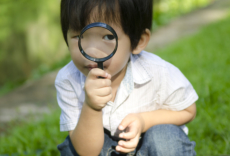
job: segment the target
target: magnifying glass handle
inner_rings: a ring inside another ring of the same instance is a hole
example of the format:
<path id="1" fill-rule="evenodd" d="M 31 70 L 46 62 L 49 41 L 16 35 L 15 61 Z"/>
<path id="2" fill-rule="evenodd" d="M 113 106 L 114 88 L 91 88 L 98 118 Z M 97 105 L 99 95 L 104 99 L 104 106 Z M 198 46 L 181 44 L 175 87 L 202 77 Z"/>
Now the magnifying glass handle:
<path id="1" fill-rule="evenodd" d="M 103 67 L 103 62 L 98 62 L 98 68 L 103 69 L 101 70 L 105 69 Z M 101 78 L 103 79 L 105 78 L 100 76 L 97 78 Z"/>
<path id="2" fill-rule="evenodd" d="M 101 70 L 105 69 L 103 67 L 103 62 L 98 62 L 98 68 L 103 69 Z"/>

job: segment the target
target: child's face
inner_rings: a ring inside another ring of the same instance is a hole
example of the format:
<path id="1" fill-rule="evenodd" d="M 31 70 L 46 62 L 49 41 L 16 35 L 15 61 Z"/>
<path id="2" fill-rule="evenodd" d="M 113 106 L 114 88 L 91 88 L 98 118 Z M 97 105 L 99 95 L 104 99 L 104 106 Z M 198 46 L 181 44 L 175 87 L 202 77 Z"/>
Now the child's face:
<path id="1" fill-rule="evenodd" d="M 108 24 L 116 31 L 118 38 L 118 47 L 116 52 L 114 56 L 108 60 L 103 63 L 104 67 L 104 69 L 107 73 L 111 74 L 112 78 L 120 75 L 124 75 L 127 63 L 129 59 L 129 57 L 131 53 L 131 43 L 129 37 L 124 33 L 122 28 L 120 26 L 113 24 Z M 77 68 L 86 76 L 88 75 L 89 71 L 93 68 L 97 68 L 97 63 L 89 60 L 87 59 L 80 53 L 78 45 L 78 39 L 76 36 L 80 34 L 80 32 L 76 32 L 72 30 L 69 30 L 67 34 L 67 39 L 72 59 Z"/>

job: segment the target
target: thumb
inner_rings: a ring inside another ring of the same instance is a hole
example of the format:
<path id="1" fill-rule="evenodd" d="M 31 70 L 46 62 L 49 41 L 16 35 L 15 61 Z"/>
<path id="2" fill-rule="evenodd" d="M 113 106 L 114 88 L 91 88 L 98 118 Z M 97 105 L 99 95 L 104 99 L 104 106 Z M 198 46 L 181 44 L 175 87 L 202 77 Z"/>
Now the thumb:
<path id="1" fill-rule="evenodd" d="M 95 79 L 98 79 L 98 77 L 101 77 L 109 79 L 111 78 L 111 75 L 109 74 L 105 71 L 101 69 L 97 68 L 94 68 L 89 72 L 88 77 Z"/>
<path id="2" fill-rule="evenodd" d="M 127 115 L 122 121 L 119 126 L 118 129 L 122 131 L 125 130 L 132 121 L 131 118 L 130 119 Z"/>

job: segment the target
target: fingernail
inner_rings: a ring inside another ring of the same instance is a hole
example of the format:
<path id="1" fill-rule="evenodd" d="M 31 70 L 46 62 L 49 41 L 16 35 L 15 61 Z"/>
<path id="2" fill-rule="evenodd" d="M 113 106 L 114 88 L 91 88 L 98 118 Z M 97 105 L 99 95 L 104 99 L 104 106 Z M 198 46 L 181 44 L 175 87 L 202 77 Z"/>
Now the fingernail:
<path id="1" fill-rule="evenodd" d="M 108 77 L 108 73 L 106 71 L 105 76 L 106 77 Z"/>
<path id="2" fill-rule="evenodd" d="M 120 130 L 123 130 L 123 126 L 121 124 L 119 127 Z"/>
<path id="3" fill-rule="evenodd" d="M 120 133 L 120 137 L 123 137 L 125 135 L 121 134 Z"/>
<path id="4" fill-rule="evenodd" d="M 117 147 L 117 151 L 120 151 L 120 149 L 121 148 Z"/>
<path id="5" fill-rule="evenodd" d="M 122 142 L 118 142 L 120 143 L 118 144 L 122 146 L 124 144 Z"/>

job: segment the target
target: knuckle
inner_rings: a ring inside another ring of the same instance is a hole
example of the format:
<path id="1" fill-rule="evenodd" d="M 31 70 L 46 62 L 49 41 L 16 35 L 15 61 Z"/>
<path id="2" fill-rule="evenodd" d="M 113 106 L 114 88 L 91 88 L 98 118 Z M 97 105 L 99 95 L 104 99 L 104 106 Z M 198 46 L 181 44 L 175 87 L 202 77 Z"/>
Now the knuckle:
<path id="1" fill-rule="evenodd" d="M 106 86 L 110 86 L 110 83 L 108 79 L 104 79 L 103 85 Z"/>
<path id="2" fill-rule="evenodd" d="M 107 87 L 106 90 L 107 94 L 111 94 L 111 90 L 112 92 L 111 87 Z"/>
<path id="3" fill-rule="evenodd" d="M 106 86 L 106 81 L 104 80 L 101 81 L 102 86 Z"/>
<path id="4" fill-rule="evenodd" d="M 91 69 L 89 73 L 92 75 L 97 75 L 98 71 L 98 69 L 96 68 L 92 68 L 94 69 Z"/>
<path id="5" fill-rule="evenodd" d="M 94 73 L 95 72 L 97 71 L 97 68 L 92 68 L 94 69 L 89 70 Z"/>
<path id="6" fill-rule="evenodd" d="M 94 69 L 90 70 L 88 74 L 89 76 L 94 74 Z"/>
<path id="7" fill-rule="evenodd" d="M 107 79 L 107 82 L 108 86 L 111 86 L 111 80 L 109 79 Z"/>

